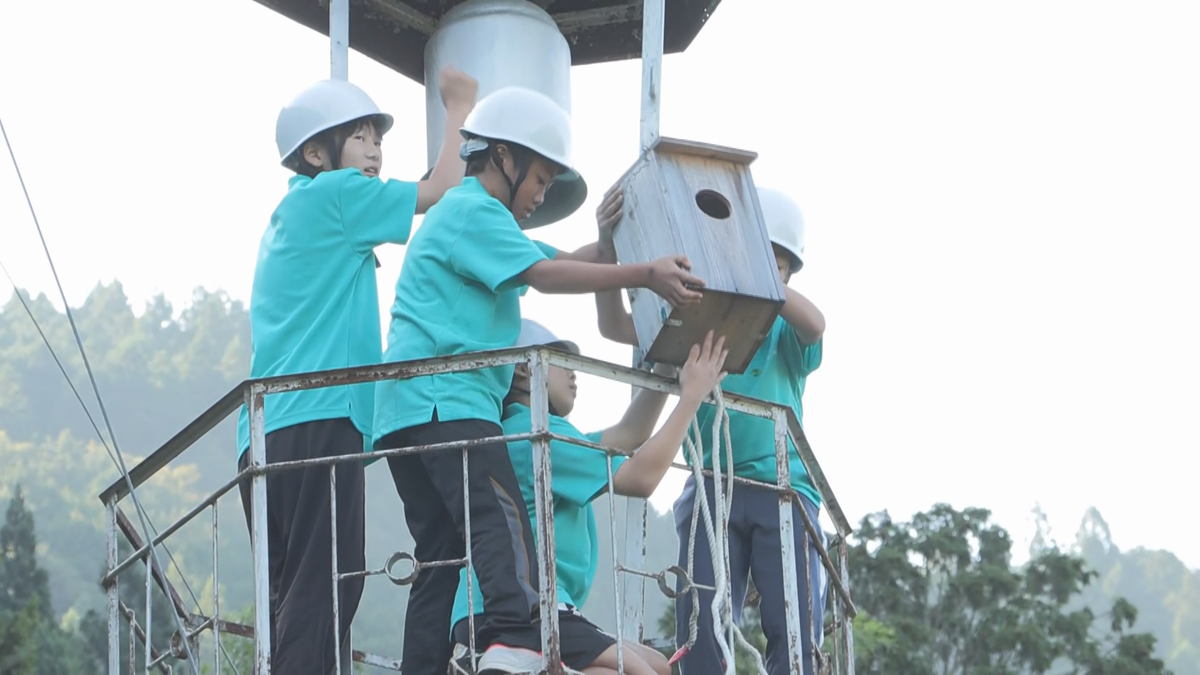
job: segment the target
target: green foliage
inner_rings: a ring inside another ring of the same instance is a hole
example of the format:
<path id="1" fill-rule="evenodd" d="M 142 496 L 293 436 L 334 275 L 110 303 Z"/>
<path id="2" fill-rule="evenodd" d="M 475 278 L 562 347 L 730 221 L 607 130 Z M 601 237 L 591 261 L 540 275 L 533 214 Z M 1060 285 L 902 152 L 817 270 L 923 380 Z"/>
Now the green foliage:
<path id="1" fill-rule="evenodd" d="M 36 528 L 33 515 L 27 508 L 21 489 L 18 485 L 6 511 L 4 525 L 0 529 L 0 612 L 19 612 L 32 605 L 36 607 L 50 607 L 50 595 L 47 573 L 39 567 L 36 555 L 37 543 Z"/>
<path id="2" fill-rule="evenodd" d="M 50 592 L 47 574 L 36 561 L 37 538 L 35 521 L 18 488 L 7 509 L 4 524 L 0 529 L 0 672 L 18 675 L 73 675 L 86 673 L 86 659 L 82 644 L 76 635 L 64 630 L 54 622 L 52 613 L 45 611 L 50 605 Z"/>
<path id="3" fill-rule="evenodd" d="M 967 675 L 1040 674 L 1063 668 L 1080 675 L 1115 675 L 1119 673 L 1165 673 L 1162 661 L 1153 657 L 1155 638 L 1147 633 L 1127 633 L 1137 615 L 1130 602 L 1122 600 L 1114 604 L 1108 634 L 1096 636 L 1092 628 L 1096 617 L 1090 608 L 1069 606 L 1097 576 L 1081 558 L 1044 545 L 1023 568 L 1011 566 L 1011 541 L 1006 531 L 991 522 L 987 509 L 957 511 L 942 503 L 904 523 L 896 523 L 885 512 L 864 517 L 851 550 L 856 605 L 868 609 L 887 632 L 876 630 L 876 636 L 887 636 L 856 654 L 856 669 L 863 673 L 930 672 Z"/>
<path id="4" fill-rule="evenodd" d="M 1088 510 L 1075 537 L 1074 546 L 1097 572 L 1097 581 L 1084 591 L 1078 602 L 1083 605 L 1096 607 L 1118 605 L 1123 597 L 1136 608 L 1136 619 L 1141 629 L 1155 636 L 1159 654 L 1167 667 L 1180 675 L 1200 675 L 1200 572 L 1190 570 L 1170 552 L 1139 549 L 1123 552 L 1114 543 L 1107 524 L 1095 509 Z M 1125 653 L 1138 648 L 1137 640 L 1125 640 Z M 1128 617 L 1128 613 L 1113 612 L 1114 617 Z M 1121 649 L 1119 642 L 1112 648 Z"/>
<path id="5" fill-rule="evenodd" d="M 1073 675 L 1165 675 L 1171 672 L 1156 651 L 1156 637 L 1148 632 L 1132 632 L 1139 613 L 1133 602 L 1123 598 L 1099 605 L 1109 610 L 1099 616 L 1079 601 L 1083 593 L 1095 587 L 1096 574 L 1081 557 L 1064 552 L 1041 537 L 1028 564 L 1013 567 L 1009 533 L 991 521 L 989 511 L 975 508 L 958 511 L 941 503 L 905 522 L 895 522 L 884 512 L 863 518 L 850 553 L 855 603 L 860 612 L 854 623 L 856 672 L 869 674 L 936 673 L 943 675 L 1032 675 L 1051 672 Z M 742 632 L 761 652 L 765 647 L 755 606 L 744 609 Z M 674 607 L 662 613 L 657 626 L 662 633 L 674 634 Z M 750 655 L 738 652 L 738 675 L 756 673 Z"/>
<path id="6" fill-rule="evenodd" d="M 0 614 L 0 672 L 11 673 L 15 675 L 35 675 L 38 671 L 37 629 L 42 622 L 38 604 L 34 601 L 18 611 L 5 611 Z"/>

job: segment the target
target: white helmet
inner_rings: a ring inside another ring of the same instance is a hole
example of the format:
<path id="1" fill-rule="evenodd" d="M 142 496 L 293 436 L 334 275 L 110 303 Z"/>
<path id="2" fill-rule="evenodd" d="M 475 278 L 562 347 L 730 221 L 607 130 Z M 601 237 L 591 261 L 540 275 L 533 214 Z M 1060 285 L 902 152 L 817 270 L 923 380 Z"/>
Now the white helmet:
<path id="1" fill-rule="evenodd" d="M 804 219 L 800 210 L 793 200 L 780 191 L 759 187 L 757 191 L 759 202 L 766 225 L 770 241 L 792 254 L 793 258 L 789 273 L 796 273 L 802 266 L 804 261 L 805 233 Z"/>
<path id="2" fill-rule="evenodd" d="M 559 339 L 556 335 L 542 325 L 529 319 L 522 319 L 521 328 L 516 347 L 552 346 L 564 349 L 573 354 L 581 354 L 578 346 L 573 342 Z"/>
<path id="3" fill-rule="evenodd" d="M 382 113 L 372 99 L 358 86 L 342 80 L 323 80 L 305 89 L 281 110 L 277 119 L 276 142 L 282 163 L 306 142 L 317 134 L 345 123 L 368 116 L 377 116 L 380 120 L 379 135 L 384 135 L 392 126 L 394 121 L 392 116 Z"/>
<path id="4" fill-rule="evenodd" d="M 587 190 L 586 182 L 574 168 L 571 159 L 571 121 L 569 115 L 549 97 L 539 92 L 521 87 L 504 87 L 486 96 L 476 104 L 460 130 L 465 140 L 461 147 L 460 156 L 464 159 L 489 147 L 488 140 L 504 141 L 522 146 L 565 168 L 546 192 L 544 201 L 530 217 L 520 223 L 522 229 L 530 229 L 559 221 L 575 212 L 586 201 Z M 519 187 L 523 175 L 512 188 Z"/>

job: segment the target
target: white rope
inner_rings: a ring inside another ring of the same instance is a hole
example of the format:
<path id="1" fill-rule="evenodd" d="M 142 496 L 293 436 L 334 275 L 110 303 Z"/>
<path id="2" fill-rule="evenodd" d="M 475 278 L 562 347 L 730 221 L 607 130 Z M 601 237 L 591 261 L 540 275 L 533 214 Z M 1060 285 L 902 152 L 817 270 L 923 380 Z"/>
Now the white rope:
<path id="1" fill-rule="evenodd" d="M 717 409 L 712 431 L 712 464 L 714 488 L 714 509 L 718 516 L 715 521 L 709 510 L 703 470 L 703 458 L 697 447 L 700 431 L 698 421 L 693 420 L 693 432 L 685 440 L 685 452 L 693 473 L 696 490 L 689 538 L 687 572 L 692 585 L 690 592 L 692 600 L 688 641 L 672 659 L 672 663 L 683 657 L 696 642 L 698 630 L 698 592 L 694 585 L 694 553 L 699 516 L 703 518 L 713 565 L 715 591 L 712 606 L 714 635 L 725 662 L 725 675 L 736 675 L 736 653 L 731 643 L 736 643 L 750 652 L 760 675 L 768 675 L 762 656 L 745 638 L 733 618 L 728 525 L 731 515 L 734 486 L 733 455 L 728 416 L 719 385 L 713 392 Z M 721 450 L 723 446 L 728 464 L 728 478 L 722 484 L 721 465 Z"/>

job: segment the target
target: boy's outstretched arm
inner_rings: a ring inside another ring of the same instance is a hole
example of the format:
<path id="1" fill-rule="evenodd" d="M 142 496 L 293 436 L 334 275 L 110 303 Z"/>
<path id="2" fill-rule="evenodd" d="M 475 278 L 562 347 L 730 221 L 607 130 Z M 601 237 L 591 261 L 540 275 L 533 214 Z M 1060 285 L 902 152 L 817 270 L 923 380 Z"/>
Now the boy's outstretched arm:
<path id="1" fill-rule="evenodd" d="M 640 389 L 636 392 L 630 405 L 621 420 L 615 425 L 603 431 L 601 442 L 605 446 L 627 451 L 631 451 L 639 447 L 649 439 L 665 405 L 667 393 L 644 389 Z M 654 369 L 654 374 L 674 379 L 677 375 L 678 369 L 667 364 L 657 364 Z"/>
<path id="2" fill-rule="evenodd" d="M 465 163 L 459 156 L 458 150 L 462 140 L 460 130 L 467 116 L 473 108 L 478 91 L 478 84 L 475 79 L 447 65 L 441 71 L 439 84 L 442 100 L 446 110 L 445 127 L 441 150 L 429 178 L 418 183 L 417 214 L 423 214 L 441 198 L 447 190 L 462 183 L 465 172 Z"/>
<path id="3" fill-rule="evenodd" d="M 605 291 L 596 293 L 596 304 L 599 332 L 605 339 L 632 346 L 637 346 L 638 342 L 632 317 L 626 311 L 619 291 Z M 613 240 L 613 228 L 621 220 L 623 213 L 623 192 L 619 185 L 610 189 L 596 212 L 599 235 L 596 246 L 600 258 L 597 262 L 612 264 L 617 263 L 615 247 Z"/>
<path id="4" fill-rule="evenodd" d="M 620 465 L 613 478 L 613 488 L 620 495 L 642 498 L 648 498 L 658 486 L 683 443 L 690 424 L 704 399 L 725 376 L 723 368 L 727 352 L 724 348 L 724 336 L 717 339 L 715 344 L 710 330 L 703 345 L 694 345 L 680 375 L 682 390 L 679 401 L 661 429 L 655 434 L 631 457 Z"/>
<path id="5" fill-rule="evenodd" d="M 603 264 L 616 264 L 615 255 L 610 259 L 606 258 L 605 253 L 601 248 L 601 242 L 593 242 L 571 252 L 561 251 L 556 255 L 555 260 L 567 260 L 581 262 Z"/>
<path id="6" fill-rule="evenodd" d="M 794 330 L 801 344 L 805 346 L 817 343 L 821 338 L 825 329 L 825 318 L 818 308 L 805 297 L 790 287 L 785 286 L 786 300 L 781 312 L 784 319 Z"/>
<path id="7" fill-rule="evenodd" d="M 675 306 L 681 306 L 699 302 L 702 294 L 688 286 L 703 287 L 704 281 L 686 271 L 691 267 L 685 256 L 670 256 L 650 262 L 625 265 L 599 264 L 560 259 L 538 261 L 520 275 L 521 282 L 545 294 L 582 294 L 631 288 L 648 288 Z"/>

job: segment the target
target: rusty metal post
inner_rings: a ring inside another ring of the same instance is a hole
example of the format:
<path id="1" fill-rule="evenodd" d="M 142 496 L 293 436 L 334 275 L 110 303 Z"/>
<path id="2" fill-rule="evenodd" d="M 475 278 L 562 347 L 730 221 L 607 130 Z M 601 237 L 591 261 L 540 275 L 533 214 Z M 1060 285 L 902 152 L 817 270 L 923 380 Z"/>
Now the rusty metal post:
<path id="1" fill-rule="evenodd" d="M 854 675 L 855 669 L 852 621 L 847 617 L 842 626 L 846 655 L 846 670 L 844 675 Z M 845 536 L 841 536 L 839 546 L 839 568 L 841 582 L 849 596 L 850 584 L 848 570 L 848 550 Z"/>
<path id="2" fill-rule="evenodd" d="M 529 354 L 532 427 L 532 450 L 535 490 L 535 504 L 538 540 L 537 545 L 540 585 L 539 589 L 544 663 L 548 675 L 562 675 L 563 671 L 560 655 L 559 628 L 557 605 L 557 582 L 551 473 L 552 469 L 549 434 L 548 362 L 542 349 L 534 349 Z"/>
<path id="3" fill-rule="evenodd" d="M 255 646 L 256 675 L 270 675 L 271 657 L 271 623 L 269 557 L 267 534 L 267 487 L 265 435 L 264 389 L 261 384 L 256 383 L 251 385 L 247 393 L 247 405 L 249 410 L 250 446 L 250 466 L 254 472 L 252 476 L 251 535 L 254 574 Z"/>
<path id="4" fill-rule="evenodd" d="M 644 636 L 644 614 L 645 578 L 637 575 L 625 575 L 621 585 L 622 593 L 621 604 L 615 609 L 622 622 L 621 637 L 640 644 Z M 625 567 L 640 569 L 645 568 L 648 500 L 638 500 L 626 499 Z M 616 551 L 614 540 L 614 556 Z"/>
<path id="5" fill-rule="evenodd" d="M 468 644 L 470 667 L 470 672 L 475 673 L 478 667 L 476 655 L 476 632 L 474 594 L 474 582 L 476 577 L 471 543 L 471 522 L 469 474 L 469 448 L 465 447 L 462 450 L 463 467 L 462 472 L 463 479 L 464 513 L 465 530 L 467 534 L 465 550 L 466 567 L 467 599 L 468 612 L 467 616 L 468 624 Z"/>
<path id="6" fill-rule="evenodd" d="M 211 507 L 212 511 L 213 571 L 213 594 L 212 627 L 214 643 L 214 675 L 221 675 L 221 646 L 219 624 L 220 620 L 219 601 L 219 577 L 218 554 L 219 541 L 218 530 L 218 507 L 215 502 Z"/>
<path id="7" fill-rule="evenodd" d="M 793 572 L 798 569 L 794 546 L 794 527 L 793 516 L 794 502 L 790 496 L 791 480 L 788 452 L 787 420 L 784 412 L 779 408 L 773 411 L 775 429 L 777 476 L 777 484 L 780 489 L 779 495 L 780 535 L 788 650 L 791 659 L 790 668 L 792 675 L 805 675 L 802 667 L 801 622 L 796 576 Z M 816 636 L 811 640 L 815 644 Z M 804 565 L 807 571 L 807 560 Z"/>
<path id="8" fill-rule="evenodd" d="M 120 675 L 119 653 L 120 647 L 119 587 L 119 577 L 113 577 L 110 582 L 107 589 L 108 611 L 108 665 L 109 675 Z M 116 516 L 117 497 L 109 498 L 106 509 L 107 533 L 107 558 L 108 568 L 110 572 L 118 565 L 118 546 Z"/>
<path id="9" fill-rule="evenodd" d="M 151 664 L 155 656 L 151 638 L 153 617 L 152 612 L 152 585 L 151 562 L 154 559 L 147 559 L 146 566 L 146 572 L 144 581 L 145 585 L 145 602 L 146 612 L 145 635 L 144 643 L 145 649 L 146 674 L 149 675 L 151 668 Z"/>
<path id="10" fill-rule="evenodd" d="M 340 636 L 340 606 L 338 594 L 339 582 L 339 573 L 337 555 L 337 488 L 336 471 L 338 464 L 332 462 L 329 466 L 329 472 L 331 543 L 332 597 L 332 610 L 333 618 L 332 622 L 333 638 L 335 649 L 335 675 L 342 675 L 342 646 Z"/>
<path id="11" fill-rule="evenodd" d="M 623 624 L 623 606 L 620 579 L 623 566 L 617 562 L 618 551 L 615 524 L 616 519 L 615 508 L 616 495 L 615 493 L 612 455 L 606 452 L 607 480 L 607 492 L 609 504 L 609 532 L 613 571 L 613 586 L 616 605 L 614 611 L 616 626 L 616 632 L 619 639 L 617 643 L 617 655 L 618 675 L 624 675 L 624 640 L 627 632 Z"/>

